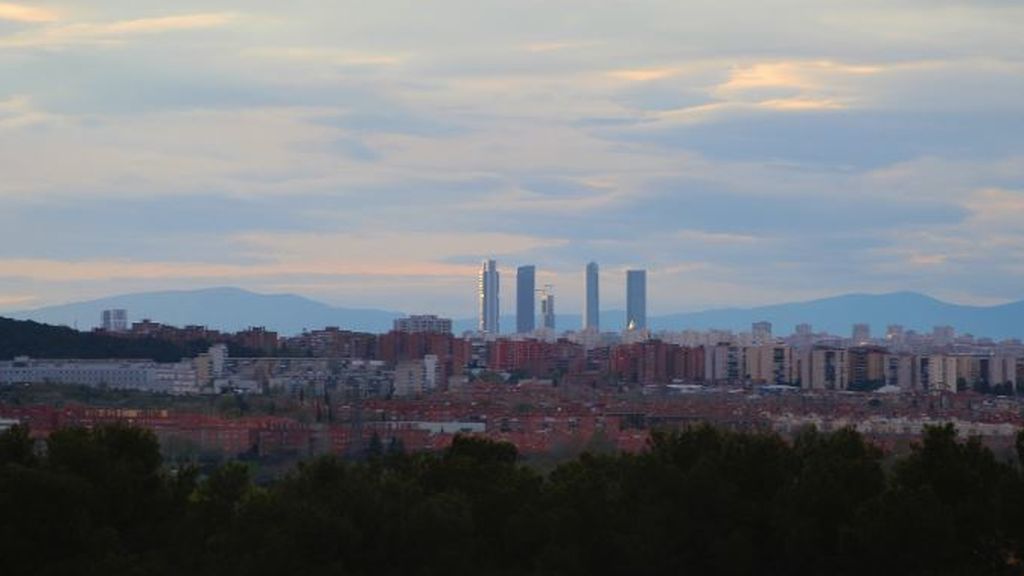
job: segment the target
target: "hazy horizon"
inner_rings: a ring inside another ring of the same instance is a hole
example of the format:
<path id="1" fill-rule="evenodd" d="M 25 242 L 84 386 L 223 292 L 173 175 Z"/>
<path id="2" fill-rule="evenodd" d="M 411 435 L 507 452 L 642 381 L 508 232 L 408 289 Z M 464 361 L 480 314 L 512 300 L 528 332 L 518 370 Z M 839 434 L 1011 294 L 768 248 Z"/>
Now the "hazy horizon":
<path id="1" fill-rule="evenodd" d="M 800 301 L 848 293 L 919 292 L 960 304 L 995 304 L 1018 300 L 1024 276 L 1024 39 L 1024 5 L 996 0 L 882 1 L 581 2 L 340 2 L 56 0 L 0 3 L 0 313 L 125 293 L 229 285 L 264 293 L 299 293 L 337 306 L 455 313 L 473 309 L 479 260 L 495 257 L 502 271 L 502 312 L 512 309 L 516 265 L 537 265 L 537 285 L 554 284 L 559 312 L 581 309 L 585 263 L 600 262 L 602 308 L 624 308 L 625 269 L 647 268 L 650 314 Z"/>
<path id="2" fill-rule="evenodd" d="M 189 293 L 239 290 L 261 296 L 294 296 L 340 309 L 367 310 L 409 315 L 422 314 L 432 314 L 457 320 L 477 319 L 478 313 L 471 305 L 448 311 L 404 307 L 400 305 L 389 307 L 360 306 L 350 302 L 337 302 L 299 292 L 250 290 L 239 286 L 223 285 L 210 285 L 191 288 L 143 291 L 139 292 L 116 292 L 96 297 L 73 299 L 38 306 L 13 310 L 0 310 L 0 317 L 7 313 L 24 313 L 42 309 L 129 297 L 169 293 Z M 937 300 L 943 303 L 958 306 L 973 306 L 985 308 L 1022 302 L 1024 298 L 1012 299 L 994 303 L 977 304 L 939 298 L 926 292 L 906 291 L 885 291 L 881 292 L 841 292 L 818 297 L 781 300 L 752 305 L 735 305 L 725 304 L 718 306 L 663 309 L 659 308 L 650 312 L 649 316 L 663 316 L 735 309 L 742 310 L 792 304 L 799 304 L 839 298 L 864 296 L 875 297 L 909 294 Z M 504 275 L 500 311 L 504 331 L 506 320 L 516 318 L 515 286 L 511 286 L 512 294 L 505 294 Z M 556 316 L 581 318 L 583 309 L 556 307 Z M 616 301 L 608 306 L 601 304 L 601 313 L 625 313 L 625 302 Z M 142 319 L 135 316 L 133 321 Z M 564 329 L 576 328 L 572 326 Z"/>
<path id="3" fill-rule="evenodd" d="M 126 309 L 129 323 L 147 319 L 173 326 L 199 325 L 230 332 L 260 326 L 287 336 L 331 326 L 357 331 L 381 333 L 391 330 L 394 320 L 409 314 L 431 313 L 451 318 L 455 334 L 477 330 L 478 318 L 466 309 L 448 315 L 435 310 L 401 309 L 382 310 L 339 306 L 294 294 L 263 294 L 230 287 L 194 290 L 138 293 L 9 313 L 0 313 L 4 317 L 67 326 L 86 331 L 99 326 L 102 313 L 107 309 Z M 762 307 L 730 307 L 709 309 L 655 311 L 648 315 L 651 331 L 717 330 L 748 331 L 753 323 L 763 321 L 772 323 L 778 335 L 789 334 L 800 324 L 810 324 L 816 331 L 842 335 L 850 333 L 854 324 L 867 323 L 879 337 L 893 324 L 922 333 L 931 333 L 936 326 L 953 326 L 958 333 L 997 339 L 1024 338 L 1024 300 L 995 307 L 975 307 L 946 302 L 914 291 L 879 294 L 844 294 L 818 300 L 781 302 Z M 615 332 L 625 328 L 626 310 L 602 307 L 599 320 L 603 331 Z M 558 333 L 579 329 L 582 324 L 582 310 L 556 309 L 556 329 Z M 510 335 L 516 331 L 517 317 L 507 301 L 501 312 L 501 333 Z"/>

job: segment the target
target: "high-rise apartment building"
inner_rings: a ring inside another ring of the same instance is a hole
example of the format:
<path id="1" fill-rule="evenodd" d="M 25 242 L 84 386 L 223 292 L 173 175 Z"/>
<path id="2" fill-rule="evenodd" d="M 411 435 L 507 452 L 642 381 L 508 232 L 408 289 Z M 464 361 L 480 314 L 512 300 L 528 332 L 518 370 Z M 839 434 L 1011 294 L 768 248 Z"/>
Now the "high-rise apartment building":
<path id="1" fill-rule="evenodd" d="M 536 285 L 535 281 L 536 273 L 535 266 L 530 265 L 517 268 L 516 317 L 517 333 L 527 334 L 535 331 L 535 320 L 536 308 L 535 299 Z"/>
<path id="2" fill-rule="evenodd" d="M 595 332 L 600 332 L 599 281 L 599 268 L 597 262 L 591 262 L 586 266 L 585 281 L 585 307 L 583 319 L 583 329 Z"/>
<path id="3" fill-rule="evenodd" d="M 496 335 L 500 333 L 499 316 L 499 287 L 500 279 L 496 261 L 492 259 L 484 262 L 479 275 L 478 289 L 479 301 L 479 328 L 480 332 Z"/>
<path id="4" fill-rule="evenodd" d="M 441 318 L 435 315 L 413 315 L 408 317 L 395 319 L 393 325 L 393 331 L 407 333 L 431 333 L 452 334 L 452 320 L 448 318 Z"/>
<path id="5" fill-rule="evenodd" d="M 627 270 L 627 311 L 626 326 L 628 330 L 645 330 L 647 326 L 646 299 L 646 270 Z"/>
<path id="6" fill-rule="evenodd" d="M 122 309 L 113 309 L 109 310 L 104 310 L 101 317 L 102 325 L 102 329 L 107 332 L 124 332 L 128 330 L 127 310 Z"/>
<path id="7" fill-rule="evenodd" d="M 916 356 L 914 389 L 925 391 L 946 391 L 955 392 L 957 389 L 958 357 L 938 354 Z"/>
<path id="8" fill-rule="evenodd" d="M 801 362 L 801 379 L 802 387 L 806 389 L 823 390 L 847 390 L 847 350 L 825 346 L 819 346 L 805 352 Z"/>
<path id="9" fill-rule="evenodd" d="M 870 325 L 865 323 L 853 324 L 852 333 L 852 338 L 854 345 L 862 344 L 870 342 L 871 338 L 871 332 Z"/>

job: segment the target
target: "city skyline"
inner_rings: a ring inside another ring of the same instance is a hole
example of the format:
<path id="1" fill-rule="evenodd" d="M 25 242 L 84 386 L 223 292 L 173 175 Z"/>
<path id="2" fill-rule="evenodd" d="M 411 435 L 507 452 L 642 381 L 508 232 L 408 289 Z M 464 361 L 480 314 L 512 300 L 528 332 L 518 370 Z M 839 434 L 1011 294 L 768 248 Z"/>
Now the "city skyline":
<path id="1" fill-rule="evenodd" d="M 0 0 L 0 501 L 12 506 L 0 524 L 9 573 L 250 573 L 463 574 L 1013 573 L 1023 567 L 1024 447 L 1024 0 L 636 0 L 611 2 L 494 0 Z"/>
<path id="2" fill-rule="evenodd" d="M 152 319 L 179 325 L 209 325 L 216 328 L 237 330 L 254 325 L 271 325 L 284 333 L 293 333 L 323 325 L 348 326 L 358 330 L 384 330 L 398 317 L 422 315 L 431 311 L 402 306 L 397 310 L 337 307 L 293 294 L 261 294 L 231 287 L 129 294 L 16 313 L 10 317 L 88 330 L 102 325 L 101 313 L 125 309 L 130 318 Z M 763 307 L 710 309 L 692 312 L 653 313 L 653 330 L 735 328 L 752 322 L 767 321 L 777 327 L 809 328 L 808 322 L 835 333 L 846 333 L 851 325 L 868 320 L 879 333 L 886 333 L 896 323 L 908 329 L 929 331 L 935 326 L 949 324 L 967 332 L 1001 338 L 1024 338 L 1024 300 L 1001 306 L 963 306 L 938 300 L 924 294 L 905 292 L 878 294 L 846 294 L 818 300 L 783 302 Z M 600 311 L 600 323 L 613 332 L 626 325 L 626 308 L 613 306 Z M 479 329 L 479 308 L 475 313 L 467 309 L 450 317 L 460 325 L 459 331 Z M 583 327 L 583 314 L 562 310 L 560 328 L 570 330 Z"/>
<path id="3" fill-rule="evenodd" d="M 537 294 L 541 295 L 539 315 L 541 319 L 541 329 L 556 330 L 556 321 L 554 285 L 549 283 L 538 290 L 536 280 L 537 267 L 533 265 L 521 265 L 516 267 L 515 334 L 532 334 L 537 328 Z M 478 327 L 480 332 L 493 334 L 500 333 L 499 318 L 501 311 L 498 297 L 499 285 L 498 263 L 495 259 L 483 260 L 477 282 L 479 304 Z M 647 330 L 647 270 L 626 270 L 626 315 L 623 330 Z M 600 331 L 599 276 L 599 264 L 590 261 L 585 268 L 585 290 L 583 307 L 581 315 L 584 330 Z"/>
<path id="4" fill-rule="evenodd" d="M 161 4 L 115 0 L 15 2 L 0 12 L 0 172 L 0 313 L 122 293 L 232 285 L 263 292 L 295 292 L 339 305 L 378 307 L 401 301 L 410 308 L 456 314 L 466 303 L 464 283 L 484 256 L 539 265 L 557 290 L 560 310 L 580 310 L 584 287 L 579 264 L 595 259 L 609 272 L 640 266 L 650 269 L 650 312 L 764 304 L 854 292 L 918 291 L 967 305 L 1016 301 L 1024 281 L 1024 141 L 1022 4 L 1004 2 L 856 2 L 793 0 L 782 11 L 759 2 L 607 4 L 571 0 L 549 9 L 534 4 L 443 0 L 430 4 L 293 2 L 282 4 L 218 0 Z M 606 283 L 602 298 L 610 308 L 625 300 L 618 282 Z"/>

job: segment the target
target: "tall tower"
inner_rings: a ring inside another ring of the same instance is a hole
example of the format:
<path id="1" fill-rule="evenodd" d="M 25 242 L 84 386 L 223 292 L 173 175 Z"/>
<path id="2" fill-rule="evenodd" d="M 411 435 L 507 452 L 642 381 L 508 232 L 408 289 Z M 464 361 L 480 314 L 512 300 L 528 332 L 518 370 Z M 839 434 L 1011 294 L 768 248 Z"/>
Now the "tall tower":
<path id="1" fill-rule="evenodd" d="M 517 333 L 522 334 L 532 333 L 535 329 L 535 317 L 536 313 L 535 294 L 536 288 L 535 279 L 536 271 L 535 266 L 520 266 L 517 270 L 517 288 L 516 323 Z"/>
<path id="2" fill-rule="evenodd" d="M 479 297 L 479 331 L 495 335 L 500 333 L 499 318 L 499 273 L 497 269 L 496 261 L 492 259 L 484 262 L 479 275 L 478 289 Z"/>
<path id="3" fill-rule="evenodd" d="M 643 330 L 647 328 L 646 298 L 646 270 L 627 270 L 627 309 L 626 328 L 630 330 Z"/>
<path id="4" fill-rule="evenodd" d="M 542 298 L 541 302 L 543 326 L 546 329 L 554 331 L 556 327 L 555 306 L 555 296 L 553 290 L 553 285 L 547 284 L 542 292 Z"/>
<path id="5" fill-rule="evenodd" d="M 591 262 L 586 266 L 585 279 L 585 307 L 583 321 L 583 329 L 596 332 L 600 332 L 600 322 L 599 318 L 600 314 L 599 297 L 599 268 L 597 262 Z"/>

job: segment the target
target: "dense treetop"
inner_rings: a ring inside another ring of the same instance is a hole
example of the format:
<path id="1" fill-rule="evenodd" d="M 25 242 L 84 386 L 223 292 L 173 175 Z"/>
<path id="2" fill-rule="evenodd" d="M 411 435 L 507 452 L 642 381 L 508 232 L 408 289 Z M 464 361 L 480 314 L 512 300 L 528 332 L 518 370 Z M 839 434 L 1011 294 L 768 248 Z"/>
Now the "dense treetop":
<path id="1" fill-rule="evenodd" d="M 327 456 L 303 463 L 284 478 L 266 485 L 254 485 L 246 465 L 232 462 L 201 477 L 195 469 L 163 467 L 156 438 L 148 431 L 122 426 L 88 429 L 65 429 L 52 434 L 43 448 L 33 446 L 26 429 L 17 426 L 0 436 L 0 554 L 7 573 L 16 574 L 507 574 L 1020 574 L 1024 550 L 1024 480 L 1016 463 L 1000 462 L 976 440 L 959 441 L 952 427 L 932 428 L 907 456 L 883 463 L 882 454 L 850 429 L 828 434 L 807 430 L 788 443 L 776 435 L 735 433 L 704 427 L 654 435 L 648 449 L 640 454 L 584 455 L 543 475 L 521 464 L 512 445 L 459 436 L 444 453 L 407 455 L 397 446 L 372 445 L 365 459 L 354 463 Z M 1018 443 L 1024 457 L 1024 434 Z"/>
<path id="2" fill-rule="evenodd" d="M 105 359 L 112 358 L 135 359 L 147 359 L 163 362 L 175 362 L 185 357 L 193 357 L 209 348 L 210 343 L 203 340 L 196 340 L 181 344 L 153 338 L 129 338 L 91 332 L 80 332 L 71 328 L 54 326 L 30 321 L 14 320 L 0 317 L 0 360 L 9 360 L 17 356 L 60 359 L 68 358 L 85 359 Z M 259 355 L 259 351 L 237 348 L 232 351 L 242 355 Z"/>

